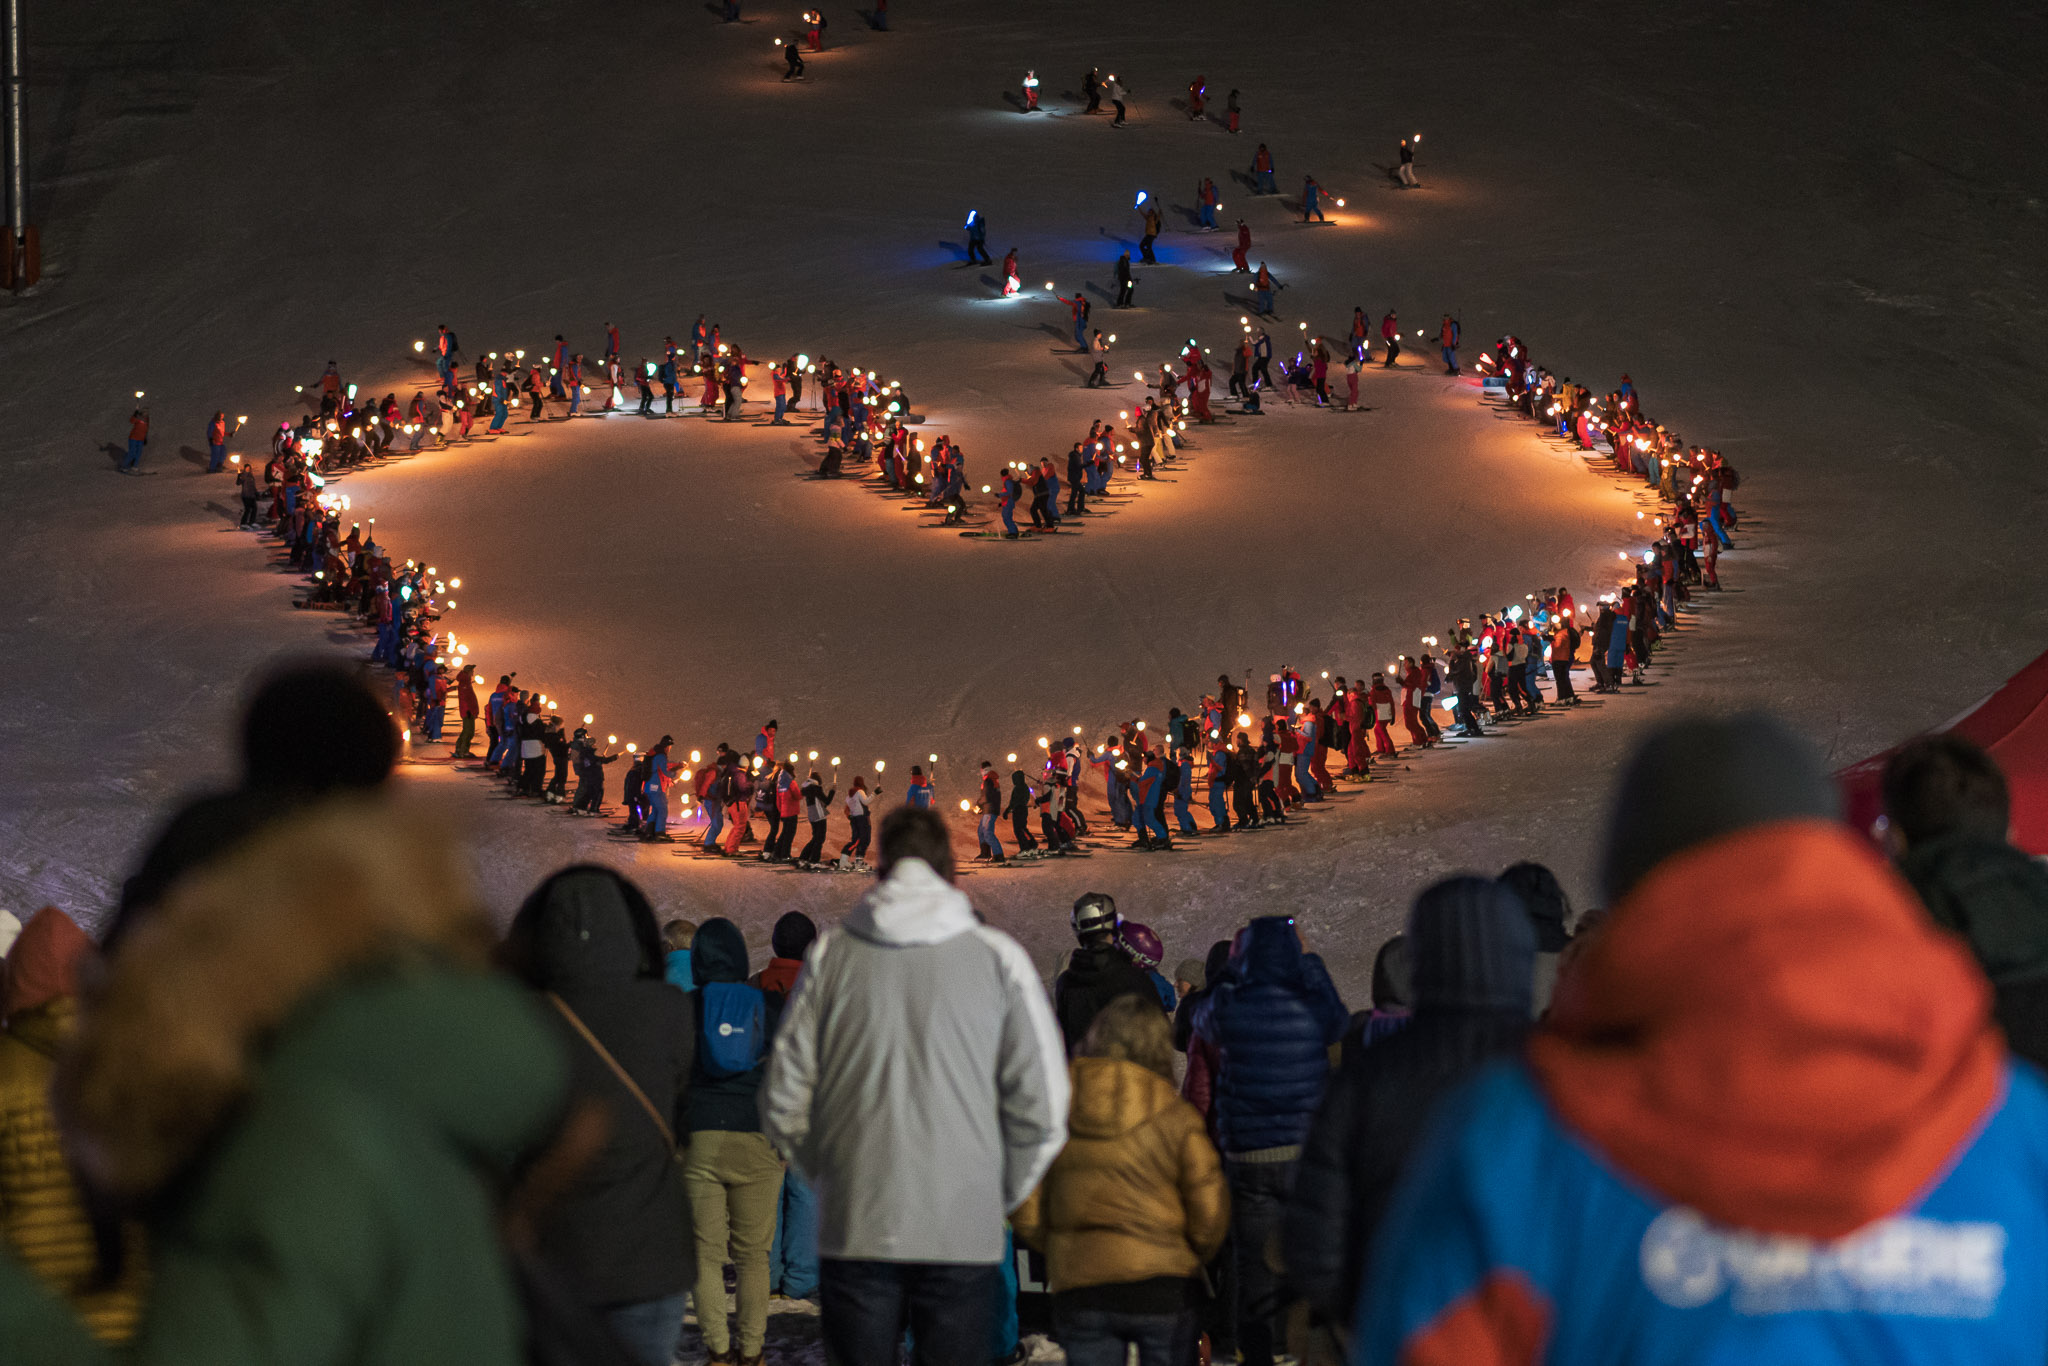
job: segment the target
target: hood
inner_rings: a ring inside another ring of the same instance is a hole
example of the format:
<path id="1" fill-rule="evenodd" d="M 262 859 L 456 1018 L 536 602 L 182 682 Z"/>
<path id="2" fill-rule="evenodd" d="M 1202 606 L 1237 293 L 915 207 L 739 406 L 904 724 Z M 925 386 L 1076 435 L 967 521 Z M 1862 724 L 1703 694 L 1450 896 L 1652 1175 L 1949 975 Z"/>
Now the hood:
<path id="1" fill-rule="evenodd" d="M 1098 1140 L 1114 1139 L 1144 1124 L 1180 1099 L 1170 1083 L 1142 1065 L 1120 1059 L 1082 1056 L 1071 1064 L 1072 1093 L 1067 1126 L 1071 1137 Z"/>
<path id="2" fill-rule="evenodd" d="M 818 936 L 816 925 L 808 915 L 798 911 L 790 911 L 779 918 L 772 931 L 771 948 L 775 957 L 800 961 Z"/>
<path id="3" fill-rule="evenodd" d="M 1426 890 L 1417 900 L 1406 930 L 1412 958 L 1413 1006 L 1417 1012 L 1452 1010 L 1509 1012 L 1525 1018 L 1530 1016 L 1536 936 L 1523 898 L 1498 881 L 1474 877 L 1450 879 Z"/>
<path id="4" fill-rule="evenodd" d="M 2048 976 L 2048 867 L 2004 841 L 1959 833 L 1915 844 L 1901 860 L 1898 868 L 1938 923 L 1965 936 L 1987 975 L 1997 984 Z"/>
<path id="5" fill-rule="evenodd" d="M 158 1189 L 195 1156 L 253 1086 L 258 1063 L 280 1030 L 317 996 L 363 970 L 425 958 L 482 974 L 496 935 L 472 890 L 459 846 L 423 813 L 371 795 L 341 795 L 296 810 L 212 861 L 198 864 L 167 885 L 148 911 L 133 918 L 107 966 L 105 984 L 87 1004 L 75 1045 L 60 1071 L 55 1096 L 82 1168 L 111 1194 L 140 1197 Z"/>
<path id="6" fill-rule="evenodd" d="M 713 983 L 743 983 L 749 975 L 748 953 L 743 934 L 731 920 L 719 917 L 704 922 L 698 929 L 691 950 L 691 969 L 694 982 L 700 987 Z"/>
<path id="7" fill-rule="evenodd" d="M 1387 940 L 1376 953 L 1372 973 L 1370 990 L 1373 1007 L 1377 1010 L 1397 1010 L 1405 1012 L 1414 1002 L 1412 947 L 1406 934 L 1402 932 Z"/>
<path id="8" fill-rule="evenodd" d="M 1499 881 L 1520 895 L 1535 929 L 1537 953 L 1560 953 L 1569 941 L 1570 904 L 1566 893 L 1553 872 L 1545 865 L 1524 861 L 1510 867 L 1501 874 Z"/>
<path id="9" fill-rule="evenodd" d="M 1204 962 L 1204 987 L 1212 985 L 1221 977 L 1229 963 L 1233 943 L 1227 939 L 1214 942 L 1206 954 Z"/>
<path id="10" fill-rule="evenodd" d="M 884 945 L 903 946 L 940 943 L 974 929 L 980 922 L 966 896 L 920 859 L 905 859 L 893 865 L 885 878 L 866 893 L 845 921 L 845 928 L 864 939 Z"/>
<path id="11" fill-rule="evenodd" d="M 1253 919 L 1238 935 L 1228 961 L 1237 981 L 1291 983 L 1300 977 L 1304 952 L 1296 932 L 1293 918 L 1288 916 L 1266 916 Z"/>
<path id="12" fill-rule="evenodd" d="M 600 986 L 663 975 L 665 959 L 651 907 L 633 885 L 611 869 L 578 864 L 549 877 L 520 907 L 507 938 L 505 957 L 528 982 L 542 991 L 572 986 Z"/>
<path id="13" fill-rule="evenodd" d="M 2005 1051 L 1989 1018 L 1990 989 L 1962 945 L 1930 923 L 1904 884 L 1854 831 L 1830 821 L 1792 819 L 1725 835 L 1672 858 L 1640 881 L 1561 980 L 1544 1027 L 1530 1045 L 1530 1065 L 1560 1118 L 1612 1161 L 1663 1196 L 1732 1226 L 1828 1239 L 1840 1237 L 1907 1204 L 1947 1165 L 2002 1093 Z"/>
<path id="14" fill-rule="evenodd" d="M 804 965 L 803 960 L 777 956 L 772 958 L 756 978 L 756 985 L 765 992 L 787 996 L 793 989 Z"/>
<path id="15" fill-rule="evenodd" d="M 8 1020 L 57 999 L 76 995 L 79 967 L 95 952 L 91 939 L 67 916 L 55 907 L 46 906 L 33 915 L 21 932 L 0 969 L 5 992 L 0 992 L 0 1019 Z"/>

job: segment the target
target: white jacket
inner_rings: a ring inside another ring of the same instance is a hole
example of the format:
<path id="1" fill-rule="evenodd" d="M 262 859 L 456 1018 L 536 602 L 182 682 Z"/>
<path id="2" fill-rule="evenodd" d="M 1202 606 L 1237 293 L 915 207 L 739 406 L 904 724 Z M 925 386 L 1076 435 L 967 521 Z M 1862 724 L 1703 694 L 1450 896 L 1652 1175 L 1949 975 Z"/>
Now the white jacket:
<path id="1" fill-rule="evenodd" d="M 866 895 L 845 922 L 814 942 L 783 1015 L 760 1100 L 764 1133 L 816 1189 L 820 1207 L 819 1254 L 828 1258 L 972 1264 L 995 1264 L 1003 1258 L 1003 1219 L 1028 1196 L 1065 1143 L 1069 1089 L 1062 1038 L 1030 958 L 1010 936 L 980 923 L 966 897 L 921 861 L 905 860 Z"/>

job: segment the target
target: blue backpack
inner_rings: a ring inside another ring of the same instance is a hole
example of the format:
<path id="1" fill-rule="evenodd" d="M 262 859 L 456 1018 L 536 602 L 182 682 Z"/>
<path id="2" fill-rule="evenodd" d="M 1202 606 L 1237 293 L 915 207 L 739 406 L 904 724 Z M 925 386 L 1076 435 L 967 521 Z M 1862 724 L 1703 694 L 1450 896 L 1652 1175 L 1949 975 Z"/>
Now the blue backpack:
<path id="1" fill-rule="evenodd" d="M 700 989 L 702 1026 L 698 1058 L 708 1074 L 718 1078 L 734 1077 L 752 1071 L 762 1063 L 766 1053 L 766 998 L 759 988 L 743 983 L 710 983 Z"/>

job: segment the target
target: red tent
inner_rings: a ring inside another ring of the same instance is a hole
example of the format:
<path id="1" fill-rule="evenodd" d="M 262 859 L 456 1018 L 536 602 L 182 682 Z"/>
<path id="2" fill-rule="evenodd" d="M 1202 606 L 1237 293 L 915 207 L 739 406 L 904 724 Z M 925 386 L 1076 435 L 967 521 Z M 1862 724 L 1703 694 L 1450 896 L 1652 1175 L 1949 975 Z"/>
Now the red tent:
<path id="1" fill-rule="evenodd" d="M 2011 791 L 2014 838 L 2019 847 L 2036 856 L 2048 854 L 2048 654 L 2043 654 L 1994 692 L 1938 728 L 1935 732 L 1954 732 L 1984 747 L 1998 762 L 2007 776 Z M 1857 829 L 1870 831 L 1882 813 L 1881 776 L 1897 746 L 1838 772 L 1848 819 Z"/>

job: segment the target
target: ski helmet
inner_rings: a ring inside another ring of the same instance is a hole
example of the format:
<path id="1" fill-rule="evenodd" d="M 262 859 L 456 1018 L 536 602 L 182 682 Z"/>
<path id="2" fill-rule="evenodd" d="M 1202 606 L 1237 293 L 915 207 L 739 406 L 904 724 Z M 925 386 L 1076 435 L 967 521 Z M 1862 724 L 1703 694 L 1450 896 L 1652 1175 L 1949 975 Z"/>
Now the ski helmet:
<path id="1" fill-rule="evenodd" d="M 1113 933 L 1119 922 L 1113 898 L 1107 894 L 1091 892 L 1083 895 L 1074 902 L 1071 919 L 1072 927 L 1077 937 L 1084 939 L 1092 935 L 1103 933 Z"/>
<path id="2" fill-rule="evenodd" d="M 1146 926 L 1133 922 L 1120 922 L 1117 931 L 1117 941 L 1121 950 L 1139 966 L 1148 970 L 1157 970 L 1163 957 L 1163 946 L 1158 936 Z"/>

